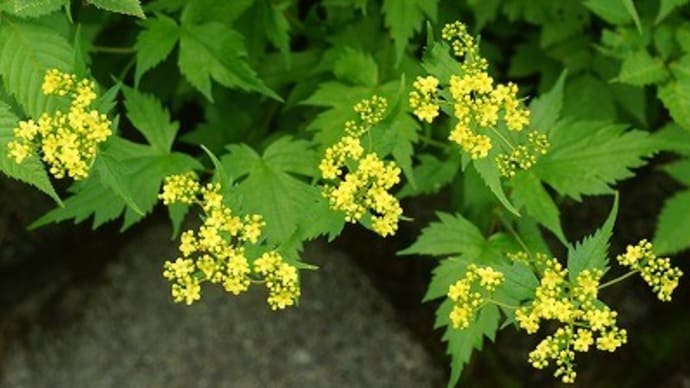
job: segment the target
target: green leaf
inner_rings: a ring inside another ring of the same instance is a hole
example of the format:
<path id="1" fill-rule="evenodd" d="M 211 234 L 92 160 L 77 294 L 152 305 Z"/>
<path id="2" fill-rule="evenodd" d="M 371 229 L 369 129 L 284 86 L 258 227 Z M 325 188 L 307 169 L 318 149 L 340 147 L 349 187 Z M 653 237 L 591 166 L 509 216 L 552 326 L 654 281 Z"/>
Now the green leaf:
<path id="1" fill-rule="evenodd" d="M 501 2 L 500 0 L 468 0 L 467 2 L 472 8 L 474 15 L 476 23 L 475 29 L 478 31 L 482 29 L 487 23 L 492 21 L 496 18 Z"/>
<path id="2" fill-rule="evenodd" d="M 58 223 L 73 218 L 75 223 L 80 223 L 87 219 L 92 215 L 95 216 L 91 227 L 94 229 L 107 222 L 116 219 L 125 210 L 125 204 L 123 200 L 111 190 L 95 182 L 97 180 L 91 180 L 73 185 L 71 191 L 77 194 L 71 196 L 64 201 L 64 206 L 53 209 L 36 220 L 28 228 L 33 229 L 52 223 Z"/>
<path id="3" fill-rule="evenodd" d="M 240 181 L 234 190 L 245 213 L 261 214 L 266 222 L 264 235 L 269 242 L 278 244 L 288 240 L 298 229 L 303 231 L 308 229 L 309 212 L 303 210 L 312 209 L 321 201 L 321 192 L 317 189 L 291 174 L 304 174 L 312 169 L 305 166 L 305 159 L 316 165 L 315 153 L 306 141 L 278 139 L 260 156 L 250 148 L 244 145 L 232 145 L 228 147 L 229 154 L 223 156 L 220 160 L 229 174 Z"/>
<path id="4" fill-rule="evenodd" d="M 375 94 L 387 98 L 389 102 L 394 100 L 400 88 L 400 81 L 392 81 L 376 88 L 372 88 L 360 86 L 350 86 L 337 82 L 325 82 L 320 84 L 316 92 L 300 104 L 327 108 L 316 116 L 306 128 L 311 131 L 320 131 L 314 136 L 315 141 L 325 146 L 330 146 L 339 140 L 345 133 L 344 129 L 346 121 L 357 118 L 353 108 L 356 103 Z"/>
<path id="5" fill-rule="evenodd" d="M 94 169 L 97 173 L 103 186 L 110 188 L 115 193 L 124 201 L 127 206 L 140 215 L 144 216 L 144 212 L 139 207 L 135 201 L 132 192 L 133 188 L 129 187 L 121 171 L 121 167 L 116 159 L 109 155 L 108 150 L 103 150 L 98 156 L 94 164 L 95 164 Z"/>
<path id="6" fill-rule="evenodd" d="M 500 318 L 499 308 L 492 304 L 487 305 L 478 312 L 476 320 L 468 328 L 463 330 L 453 329 L 449 324 L 449 315 L 452 308 L 452 302 L 448 298 L 438 309 L 436 313 L 436 327 L 447 326 L 442 340 L 447 342 L 447 353 L 451 355 L 451 375 L 447 386 L 450 388 L 455 387 L 459 379 L 465 364 L 469 363 L 473 350 L 482 350 L 484 338 L 485 337 L 494 342 L 495 335 L 498 330 Z"/>
<path id="7" fill-rule="evenodd" d="M 519 216 L 519 212 L 506 196 L 500 177 L 495 159 L 486 157 L 488 158 L 479 159 L 474 161 L 474 166 L 486 185 L 494 194 L 499 201 L 507 210 L 516 215 Z"/>
<path id="8" fill-rule="evenodd" d="M 127 87 L 122 88 L 125 98 L 124 104 L 127 111 L 127 117 L 134 126 L 146 139 L 151 146 L 157 151 L 161 153 L 166 153 L 170 150 L 179 127 L 179 123 L 170 121 L 170 114 L 160 103 L 156 97 L 142 93 L 134 89 Z"/>
<path id="9" fill-rule="evenodd" d="M 565 88 L 564 94 L 565 100 L 563 104 L 562 113 L 562 117 L 574 117 L 583 120 L 607 120 L 616 117 L 617 112 L 611 87 L 598 78 L 588 74 L 584 74 L 577 77 L 569 79 Z"/>
<path id="10" fill-rule="evenodd" d="M 408 42 L 415 32 L 419 32 L 424 24 L 425 19 L 429 19 L 434 23 L 437 15 L 437 2 L 425 0 L 384 0 L 382 10 L 385 16 L 385 25 L 390 29 L 395 48 L 396 58 L 397 64 L 401 61 Z"/>
<path id="11" fill-rule="evenodd" d="M 446 213 L 438 212 L 437 215 L 440 221 L 434 222 L 424 228 L 414 244 L 407 248 L 397 253 L 401 255 L 415 254 L 439 256 L 464 254 L 470 257 L 476 257 L 480 255 L 485 244 L 485 240 L 478 228 L 469 221 L 458 214 L 452 215 Z"/>
<path id="12" fill-rule="evenodd" d="M 15 97 L 17 101 L 31 117 L 37 118 L 44 112 L 53 111 L 58 104 L 58 99 L 53 96 L 44 96 L 41 87 L 46 70 L 55 68 L 62 71 L 73 72 L 74 53 L 69 43 L 52 29 L 37 24 L 15 21 L 8 18 L 3 18 L 3 22 L 0 26 L 0 73 L 3 79 L 5 90 Z"/>
<path id="13" fill-rule="evenodd" d="M 402 198 L 424 194 L 434 194 L 447 185 L 450 184 L 460 169 L 461 164 L 459 152 L 452 152 L 448 159 L 444 160 L 437 159 L 433 154 L 418 154 L 419 164 L 413 168 L 414 181 L 415 185 L 408 181 L 402 189 L 398 192 L 397 197 Z"/>
<path id="14" fill-rule="evenodd" d="M 343 52 L 334 63 L 333 74 L 340 80 L 351 83 L 355 85 L 360 85 L 374 88 L 378 83 L 378 65 L 371 55 L 365 52 L 346 47 Z"/>
<path id="15" fill-rule="evenodd" d="M 606 272 L 608 263 L 607 251 L 618 211 L 618 195 L 616 194 L 614 198 L 614 202 L 610 213 L 603 226 L 592 235 L 586 237 L 579 242 L 568 248 L 568 258 L 567 265 L 570 281 L 574 281 L 580 272 L 587 269 L 599 269 Z"/>
<path id="16" fill-rule="evenodd" d="M 543 186 L 540 180 L 530 171 L 518 173 L 511 181 L 513 189 L 512 196 L 514 202 L 518 208 L 524 206 L 527 213 L 552 232 L 565 245 L 567 245 L 567 241 L 564 235 L 561 225 L 558 208 L 549 194 Z"/>
<path id="17" fill-rule="evenodd" d="M 178 63 L 180 70 L 187 80 L 209 100 L 212 101 L 211 84 L 212 79 L 224 86 L 231 88 L 239 88 L 246 91 L 255 91 L 280 101 L 280 97 L 263 83 L 246 61 L 247 54 L 241 34 L 221 23 L 211 22 L 201 25 L 187 25 L 183 23 L 180 32 L 180 53 Z"/>
<path id="18" fill-rule="evenodd" d="M 440 80 L 449 80 L 453 74 L 457 74 L 459 65 L 458 61 L 450 54 L 450 49 L 445 42 L 434 42 L 425 50 L 423 59 L 422 66 L 426 72 L 434 76 Z"/>
<path id="19" fill-rule="evenodd" d="M 663 170 L 676 180 L 682 183 L 687 186 L 690 186 L 690 159 L 683 159 L 663 166 Z"/>
<path id="20" fill-rule="evenodd" d="M 97 7 L 108 11 L 134 16 L 141 18 L 145 18 L 145 16 L 139 0 L 90 0 L 89 3 Z"/>
<path id="21" fill-rule="evenodd" d="M 6 0 L 4 4 L 0 4 L 0 9 L 4 11 L 20 17 L 25 17 L 36 18 L 56 11 L 66 4 L 64 0 Z"/>
<path id="22" fill-rule="evenodd" d="M 653 242 L 656 254 L 673 254 L 681 251 L 690 248 L 690 216 L 690 190 L 685 190 L 677 193 L 665 202 L 660 214 Z"/>
<path id="23" fill-rule="evenodd" d="M 690 0 L 661 0 L 659 10 L 657 15 L 655 19 L 655 24 L 659 23 L 669 15 L 675 8 L 683 6 L 687 4 Z"/>
<path id="24" fill-rule="evenodd" d="M 660 146 L 645 132 L 636 130 L 626 131 L 626 126 L 599 122 L 577 121 L 562 121 L 553 128 L 549 136 L 552 145 L 547 154 L 540 159 L 533 168 L 535 174 L 561 194 L 580 200 L 581 195 L 594 195 L 612 193 L 611 185 L 634 174 L 629 170 L 647 163 L 643 158 L 652 155 Z"/>
<path id="25" fill-rule="evenodd" d="M 187 205 L 176 203 L 172 203 L 174 204 L 167 205 L 169 217 L 173 228 L 171 236 L 171 239 L 175 239 L 179 235 L 181 228 L 182 224 L 189 209 L 189 206 Z"/>
<path id="26" fill-rule="evenodd" d="M 633 0 L 621 0 L 624 6 L 626 11 L 635 24 L 637 28 L 639 33 L 642 34 L 642 28 L 639 16 L 636 8 L 633 2 Z"/>
<path id="27" fill-rule="evenodd" d="M 550 90 L 534 100 L 530 104 L 531 126 L 541 132 L 546 132 L 550 131 L 552 126 L 558 121 L 563 104 L 563 90 L 567 72 L 563 71 L 554 85 Z"/>
<path id="28" fill-rule="evenodd" d="M 648 53 L 646 49 L 641 49 L 626 56 L 622 63 L 620 72 L 614 80 L 620 82 L 629 84 L 635 86 L 643 86 L 656 83 L 663 81 L 668 77 L 668 73 L 664 66 L 662 58 L 654 58 Z"/>
<path id="29" fill-rule="evenodd" d="M 629 0 L 589 0 L 582 3 L 595 14 L 609 23 L 616 25 L 623 25 L 635 21 L 639 26 L 639 18 L 634 10 L 634 4 L 630 10 L 631 4 L 626 3 L 633 3 Z M 633 16 L 633 10 L 635 16 Z"/>
<path id="30" fill-rule="evenodd" d="M 235 0 L 229 1 L 207 0 L 195 0 L 193 1 L 185 1 L 186 4 L 181 16 L 181 20 L 183 24 L 201 23 L 214 21 L 226 24 L 232 23 L 250 7 L 257 0 Z"/>
<path id="31" fill-rule="evenodd" d="M 19 120 L 11 111 L 8 105 L 0 101 L 0 170 L 9 177 L 25 182 L 34 186 L 51 197 L 59 204 L 61 204 L 60 198 L 54 189 L 43 164 L 37 155 L 33 155 L 23 161 L 21 165 L 12 160 L 8 156 L 7 145 L 13 138 L 13 130 L 17 125 Z"/>
<path id="32" fill-rule="evenodd" d="M 149 70 L 153 68 L 168 57 L 172 51 L 179 38 L 179 28 L 175 20 L 163 14 L 155 14 L 157 15 L 144 21 L 140 24 L 145 28 L 138 35 L 135 45 L 136 55 L 135 84 L 138 84 L 142 76 Z"/>
<path id="33" fill-rule="evenodd" d="M 290 67 L 291 62 L 290 39 L 289 31 L 290 27 L 289 23 L 285 15 L 286 9 L 290 6 L 290 2 L 277 3 L 270 0 L 260 0 L 258 3 L 260 7 L 260 11 L 262 15 L 263 22 L 263 26 L 266 37 L 274 46 L 280 50 L 288 67 Z"/>
<path id="34" fill-rule="evenodd" d="M 690 130 L 690 79 L 678 79 L 658 88 L 658 96 L 668 110 L 674 121 L 687 130 Z"/>
<path id="35" fill-rule="evenodd" d="M 437 266 L 432 270 L 432 277 L 423 300 L 425 302 L 444 297 L 448 294 L 449 287 L 462 277 L 466 273 L 466 268 L 470 261 L 468 260 L 466 255 L 459 257 L 451 257 L 441 260 Z"/>

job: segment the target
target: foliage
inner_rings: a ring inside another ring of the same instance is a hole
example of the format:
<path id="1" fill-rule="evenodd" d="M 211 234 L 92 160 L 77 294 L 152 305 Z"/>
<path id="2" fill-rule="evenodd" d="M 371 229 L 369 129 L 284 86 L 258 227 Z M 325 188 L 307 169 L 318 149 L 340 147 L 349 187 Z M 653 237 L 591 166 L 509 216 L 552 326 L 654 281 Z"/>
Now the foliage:
<path id="1" fill-rule="evenodd" d="M 433 255 L 436 265 L 424 301 L 438 300 L 436 327 L 442 328 L 452 361 L 449 386 L 455 386 L 472 355 L 501 330 L 511 326 L 533 335 L 545 319 L 560 325 L 527 358 L 538 369 L 556 360 L 555 376 L 568 383 L 575 379 L 574 354 L 591 348 L 612 351 L 625 342 L 628 334 L 617 326 L 614 311 L 599 299 L 598 291 L 639 273 L 661 300 L 668 301 L 681 273 L 659 254 L 674 254 L 690 248 L 690 9 L 686 0 L 509 1 L 365 0 L 162 0 L 0 1 L 0 169 L 6 176 L 28 183 L 50 196 L 57 205 L 30 226 L 91 219 L 94 228 L 119 219 L 124 231 L 165 203 L 176 235 L 189 209 L 198 206 L 202 227 L 182 233 L 179 257 L 168 260 L 164 271 L 175 301 L 191 304 L 200 298 L 202 283 L 218 283 L 235 296 L 256 282 L 266 282 L 268 304 L 275 310 L 299 304 L 299 276 L 313 267 L 299 258 L 303 243 L 318 237 L 338 238 L 347 223 L 356 223 L 384 237 L 409 226 L 406 205 L 443 191 L 452 195 L 450 212 L 441 212 L 400 255 Z M 604 282 L 614 262 L 608 250 L 618 212 L 618 183 L 631 178 L 658 152 L 667 152 L 663 172 L 684 186 L 664 203 L 651 244 L 644 241 L 615 257 L 630 272 Z M 593 196 L 613 196 L 612 210 L 599 230 L 575 243 L 560 219 L 565 202 L 579 204 Z M 57 159 L 65 163 L 84 160 L 88 169 L 67 186 L 50 161 Z M 94 81 L 98 87 L 76 90 L 76 83 L 52 88 L 50 74 Z M 108 125 L 105 141 L 88 138 L 94 120 Z M 18 142 L 41 134 L 26 156 L 16 151 Z M 561 356 L 546 350 L 565 336 L 568 343 Z M 69 153 L 87 144 L 96 148 L 95 156 Z"/>

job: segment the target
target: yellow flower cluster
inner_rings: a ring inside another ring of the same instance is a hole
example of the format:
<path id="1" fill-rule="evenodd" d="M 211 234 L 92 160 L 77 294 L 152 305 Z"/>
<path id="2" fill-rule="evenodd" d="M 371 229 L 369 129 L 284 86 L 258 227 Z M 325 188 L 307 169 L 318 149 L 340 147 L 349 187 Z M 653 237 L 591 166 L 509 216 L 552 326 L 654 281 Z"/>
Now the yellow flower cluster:
<path id="1" fill-rule="evenodd" d="M 651 287 L 661 301 L 670 301 L 672 293 L 678 285 L 679 279 L 683 274 L 679 268 L 672 266 L 669 258 L 657 257 L 653 252 L 653 247 L 651 243 L 646 240 L 641 240 L 636 246 L 631 245 L 627 246 L 626 252 L 618 256 L 617 259 L 620 264 L 640 273 L 645 282 Z"/>
<path id="2" fill-rule="evenodd" d="M 470 326 L 474 318 L 476 313 L 484 304 L 488 295 L 494 292 L 504 279 L 504 275 L 490 267 L 482 267 L 472 264 L 468 265 L 464 277 L 450 286 L 447 295 L 454 303 L 454 305 L 449 316 L 452 327 L 458 329 L 464 329 Z"/>
<path id="3" fill-rule="evenodd" d="M 204 213 L 203 223 L 197 231 L 187 230 L 181 234 L 179 249 L 181 256 L 164 264 L 163 276 L 172 282 L 172 297 L 175 302 L 183 302 L 189 305 L 201 298 L 201 283 L 208 282 L 221 285 L 227 292 L 237 295 L 249 289 L 253 279 L 252 275 L 263 278 L 269 291 L 267 302 L 273 310 L 282 309 L 294 305 L 300 294 L 297 269 L 284 261 L 280 254 L 274 251 L 266 252 L 251 264 L 246 254 L 246 244 L 257 244 L 261 236 L 261 231 L 265 223 L 260 215 L 236 216 L 223 202 L 219 183 L 200 184 L 195 173 L 189 172 L 166 177 L 159 198 L 167 205 L 178 203 L 189 205 L 196 204 L 200 206 Z"/>
<path id="4" fill-rule="evenodd" d="M 68 176 L 76 180 L 88 177 L 90 167 L 95 157 L 98 145 L 106 140 L 111 134 L 111 122 L 105 115 L 90 107 L 96 98 L 95 83 L 87 79 L 78 80 L 74 74 L 63 73 L 55 68 L 47 72 L 43 80 L 42 91 L 46 95 L 68 96 L 71 100 L 69 109 L 66 113 L 58 110 L 53 114 L 43 113 L 37 122 L 31 119 L 20 122 L 14 130 L 14 139 L 7 144 L 10 158 L 19 164 L 36 151 L 40 152 L 42 158 L 49 166 L 49 172 L 57 178 Z"/>
<path id="5" fill-rule="evenodd" d="M 435 77 L 431 76 L 425 77 L 418 77 L 413 84 L 414 91 L 410 92 L 409 101 L 410 107 L 414 109 L 414 114 L 421 120 L 430 123 L 439 115 L 438 94 L 437 96 L 439 81 Z"/>
<path id="6" fill-rule="evenodd" d="M 270 251 L 265 253 L 254 262 L 254 271 L 264 277 L 269 291 L 268 303 L 273 310 L 279 309 L 283 309 L 294 304 L 296 299 L 300 294 L 297 271 L 295 267 L 286 263 L 278 253 L 274 251 Z"/>
<path id="7" fill-rule="evenodd" d="M 560 377 L 564 383 L 573 383 L 576 376 L 575 367 L 575 352 L 587 352 L 593 344 L 599 350 L 612 352 L 627 342 L 627 331 L 617 327 L 617 313 L 598 301 L 598 292 L 603 270 L 582 270 L 572 282 L 567 280 L 568 271 L 554 258 L 549 259 L 540 254 L 536 261 L 537 266 L 541 268 L 540 285 L 536 288 L 534 301 L 516 310 L 515 317 L 520 327 L 531 335 L 539 331 L 541 320 L 554 320 L 562 324 L 555 333 L 544 338 L 529 355 L 529 361 L 535 368 L 544 369 L 552 360 L 556 364 L 555 377 Z M 516 255 L 515 258 L 522 260 L 525 255 Z"/>
<path id="8" fill-rule="evenodd" d="M 442 38 L 450 42 L 454 54 L 462 60 L 458 74 L 453 74 L 448 81 L 448 94 L 452 97 L 446 101 L 438 96 L 444 94 L 439 89 L 440 80 L 432 76 L 418 77 L 409 96 L 409 103 L 418 119 L 430 123 L 439 115 L 440 104 L 448 104 L 453 110 L 453 114 L 457 121 L 448 139 L 458 144 L 473 159 L 481 159 L 487 157 L 494 146 L 488 133 L 494 133 L 497 138 L 502 140 L 508 151 L 497 156 L 497 163 L 502 176 L 512 177 L 518 168 L 523 169 L 530 168 L 535 162 L 538 155 L 545 153 L 549 146 L 545 135 L 534 132 L 529 135 L 527 145 L 511 144 L 506 132 L 521 132 L 529 123 L 530 112 L 517 97 L 518 89 L 514 83 L 494 84 L 494 80 L 488 73 L 488 63 L 479 53 L 478 45 L 473 37 L 469 34 L 465 25 L 458 21 L 445 26 L 442 31 Z"/>
<path id="9" fill-rule="evenodd" d="M 357 222 L 368 214 L 374 231 L 383 237 L 395 234 L 402 211 L 398 200 L 388 191 L 399 182 L 400 169 L 392 162 L 383 162 L 375 152 L 365 153 L 358 137 L 382 120 L 387 104 L 382 97 L 375 96 L 356 104 L 355 111 L 360 114 L 361 123 L 351 122 L 346 123 L 346 130 L 348 134 L 335 144 L 327 149 L 319 166 L 323 179 L 338 182 L 325 185 L 323 193 L 329 200 L 331 208 L 345 213 L 346 222 Z"/>
<path id="10" fill-rule="evenodd" d="M 499 154 L 496 159 L 497 166 L 500 174 L 505 177 L 512 177 L 516 174 L 518 170 L 525 170 L 530 168 L 536 163 L 538 155 L 543 155 L 547 153 L 550 144 L 546 135 L 533 131 L 528 134 L 528 145 L 516 145 L 511 152 Z"/>

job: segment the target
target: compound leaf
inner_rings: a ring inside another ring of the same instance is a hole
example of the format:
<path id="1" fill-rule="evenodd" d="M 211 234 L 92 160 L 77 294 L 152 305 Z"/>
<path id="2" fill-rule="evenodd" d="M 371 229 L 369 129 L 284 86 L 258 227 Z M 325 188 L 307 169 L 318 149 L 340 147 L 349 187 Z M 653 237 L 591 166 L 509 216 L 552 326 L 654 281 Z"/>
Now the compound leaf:
<path id="1" fill-rule="evenodd" d="M 129 87 L 123 87 L 123 92 L 125 96 L 124 104 L 127 111 L 127 117 L 134 126 L 146 139 L 151 146 L 157 151 L 161 153 L 166 153 L 170 150 L 179 127 L 178 122 L 171 122 L 169 113 L 154 96 L 145 94 Z"/>
<path id="2" fill-rule="evenodd" d="M 180 53 L 178 63 L 180 70 L 187 80 L 208 99 L 212 102 L 211 83 L 212 79 L 224 86 L 231 88 L 239 88 L 246 91 L 255 91 L 280 101 L 282 99 L 265 85 L 258 77 L 256 73 L 249 65 L 246 60 L 247 55 L 243 40 L 243 36 L 223 23 L 215 22 L 210 22 L 202 25 L 188 25 L 183 23 L 180 32 Z"/>
<path id="3" fill-rule="evenodd" d="M 3 22 L 0 26 L 0 71 L 6 91 L 10 93 L 31 117 L 37 118 L 44 112 L 54 110 L 58 102 L 54 96 L 45 96 L 41 88 L 46 71 L 53 68 L 67 72 L 72 72 L 75 55 L 71 46 L 66 40 L 52 29 L 36 24 L 3 18 Z"/>
<path id="4" fill-rule="evenodd" d="M 435 22 L 437 14 L 437 2 L 425 0 L 384 0 L 382 10 L 385 16 L 385 25 L 390 29 L 395 49 L 398 64 L 402 58 L 408 42 L 415 32 L 419 32 L 427 18 Z"/>
<path id="5" fill-rule="evenodd" d="M 580 272 L 587 269 L 598 269 L 606 271 L 608 263 L 607 251 L 618 211 L 618 195 L 616 194 L 614 198 L 614 202 L 610 213 L 603 226 L 592 235 L 586 237 L 582 240 L 572 246 L 568 247 L 568 255 L 567 266 L 570 280 L 574 281 Z"/>
<path id="6" fill-rule="evenodd" d="M 424 228 L 415 242 L 409 247 L 399 252 L 400 255 L 417 254 L 439 256 L 463 254 L 472 257 L 478 257 L 481 253 L 484 247 L 485 239 L 478 228 L 469 221 L 458 214 L 452 215 L 446 213 L 438 212 L 437 214 L 439 221 L 433 222 L 428 226 Z"/>
<path id="7" fill-rule="evenodd" d="M 142 8 L 139 0 L 89 0 L 89 4 L 91 4 L 99 8 L 109 11 L 137 17 L 141 18 L 145 18 L 144 12 Z"/>
<path id="8" fill-rule="evenodd" d="M 179 28 L 175 20 L 163 14 L 157 14 L 157 15 L 142 22 L 143 30 L 139 33 L 135 44 L 136 56 L 135 83 L 138 84 L 142 76 L 149 70 L 153 68 L 168 57 L 172 51 L 179 38 Z"/>
<path id="9" fill-rule="evenodd" d="M 533 169 L 534 173 L 560 193 L 579 200 L 582 195 L 594 195 L 612 193 L 611 185 L 634 174 L 629 169 L 645 164 L 644 157 L 649 156 L 658 149 L 658 144 L 645 132 L 636 130 L 626 131 L 626 126 L 593 121 L 562 121 L 553 128 L 550 134 L 551 148 L 536 164 Z"/>
<path id="10" fill-rule="evenodd" d="M 43 164 L 37 155 L 32 155 L 19 164 L 9 158 L 7 149 L 7 145 L 13 138 L 13 130 L 17 125 L 18 119 L 4 102 L 0 102 L 0 170 L 9 177 L 25 182 L 34 186 L 48 195 L 57 202 L 62 203 L 51 182 Z"/>
<path id="11" fill-rule="evenodd" d="M 687 130 L 690 130 L 690 78 L 682 78 L 659 87 L 658 92 L 658 96 L 669 112 L 674 121 Z"/>
<path id="12" fill-rule="evenodd" d="M 673 254 L 690 247 L 690 233 L 687 232 L 690 228 L 690 190 L 685 190 L 677 193 L 672 197 L 666 201 L 660 214 L 655 235 L 653 240 L 656 253 L 661 254 Z"/>

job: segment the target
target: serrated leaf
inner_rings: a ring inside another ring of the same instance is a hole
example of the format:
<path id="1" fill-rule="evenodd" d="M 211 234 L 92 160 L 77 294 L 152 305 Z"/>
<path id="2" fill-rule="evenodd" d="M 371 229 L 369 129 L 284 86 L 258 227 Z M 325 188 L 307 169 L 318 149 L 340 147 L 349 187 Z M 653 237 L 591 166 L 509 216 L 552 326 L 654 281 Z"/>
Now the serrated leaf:
<path id="1" fill-rule="evenodd" d="M 171 122 L 169 113 L 154 96 L 145 94 L 129 87 L 123 87 L 123 91 L 125 98 L 124 104 L 127 111 L 127 117 L 134 126 L 146 139 L 151 146 L 157 151 L 161 153 L 166 153 L 170 151 L 174 139 L 177 133 L 179 126 L 178 122 Z"/>
<path id="2" fill-rule="evenodd" d="M 89 4 L 91 4 L 99 8 L 109 11 L 137 17 L 141 18 L 145 18 L 145 16 L 139 0 L 89 0 Z"/>
<path id="3" fill-rule="evenodd" d="M 653 242 L 655 253 L 661 255 L 677 253 L 690 247 L 690 215 L 690 190 L 685 190 L 677 193 L 665 202 L 659 217 Z"/>
<path id="4" fill-rule="evenodd" d="M 500 177 L 499 171 L 495 162 L 492 158 L 485 158 L 481 159 L 475 160 L 473 164 L 479 174 L 486 185 L 494 194 L 499 201 L 507 210 L 516 215 L 519 216 L 519 212 L 506 196 Z"/>
<path id="5" fill-rule="evenodd" d="M 142 22 L 143 30 L 137 35 L 137 39 L 135 44 L 136 54 L 135 84 L 138 84 L 142 76 L 149 70 L 153 68 L 168 57 L 172 51 L 179 38 L 179 29 L 175 20 L 163 14 L 155 14 L 157 15 Z"/>
<path id="6" fill-rule="evenodd" d="M 552 232 L 563 244 L 567 245 L 567 241 L 565 237 L 561 226 L 559 209 L 538 178 L 530 171 L 518 173 L 511 181 L 513 189 L 512 194 L 515 204 L 518 208 L 524 206 L 527 213 Z"/>
<path id="7" fill-rule="evenodd" d="M 306 128 L 311 131 L 319 131 L 314 138 L 316 142 L 325 146 L 330 146 L 339 140 L 345 133 L 345 122 L 357 118 L 353 108 L 356 103 L 375 94 L 387 98 L 389 102 L 394 100 L 400 88 L 400 81 L 392 81 L 375 88 L 359 86 L 350 86 L 337 82 L 325 82 L 320 84 L 316 92 L 300 104 L 328 108 L 316 116 Z"/>
<path id="8" fill-rule="evenodd" d="M 5 175 L 32 185 L 48 195 L 59 204 L 62 202 L 54 189 L 43 164 L 37 155 L 33 155 L 23 161 L 21 165 L 12 160 L 8 156 L 7 145 L 13 138 L 13 130 L 17 125 L 19 120 L 10 110 L 9 106 L 0 101 L 0 169 Z"/>
<path id="9" fill-rule="evenodd" d="M 255 72 L 246 61 L 246 51 L 241 34 L 221 23 L 211 22 L 201 25 L 187 25 L 183 23 L 180 32 L 180 53 L 178 63 L 180 70 L 187 80 L 209 100 L 212 101 L 211 84 L 212 79 L 224 86 L 231 88 L 239 88 L 246 91 L 255 91 L 280 101 L 280 97 L 260 80 Z"/>
<path id="10" fill-rule="evenodd" d="M 5 4 L 0 4 L 0 8 L 5 11 L 19 17 L 36 18 L 57 11 L 65 4 L 65 0 L 8 0 L 3 3 Z"/>
<path id="11" fill-rule="evenodd" d="M 439 308 L 436 314 L 437 318 L 436 327 L 446 326 L 446 330 L 443 337 L 443 341 L 447 342 L 447 353 L 451 355 L 451 373 L 447 387 L 450 388 L 455 387 L 459 379 L 465 365 L 469 362 L 473 351 L 482 349 L 485 337 L 493 341 L 499 326 L 500 314 L 498 307 L 492 304 L 487 305 L 479 311 L 475 320 L 468 328 L 463 330 L 453 329 L 449 324 L 449 320 L 448 316 L 452 308 L 452 303 L 448 298 Z"/>
<path id="12" fill-rule="evenodd" d="M 415 32 L 419 32 L 427 18 L 435 22 L 437 14 L 437 3 L 434 1 L 422 0 L 384 0 L 382 8 L 385 18 L 385 25 L 390 29 L 395 48 L 396 58 L 396 62 L 400 63 L 404 52 L 408 42 Z"/>
<path id="13" fill-rule="evenodd" d="M 52 223 L 56 223 L 71 219 L 76 223 L 80 223 L 87 219 L 92 215 L 95 216 L 92 225 L 94 229 L 107 222 L 116 219 L 125 210 L 125 204 L 123 200 L 111 190 L 102 185 L 95 183 L 95 179 L 73 186 L 73 191 L 78 193 L 67 198 L 64 202 L 64 206 L 53 209 L 36 220 L 28 228 L 33 229 Z"/>
<path id="14" fill-rule="evenodd" d="M 374 88 L 378 83 L 378 65 L 372 56 L 365 52 L 346 47 L 341 55 L 335 60 L 333 71 L 334 75 L 340 80 L 351 83 L 355 85 L 360 85 Z"/>
<path id="15" fill-rule="evenodd" d="M 126 182 L 126 178 L 123 176 L 119 162 L 109 155 L 107 150 L 103 150 L 98 156 L 94 164 L 94 169 L 97 173 L 102 185 L 110 189 L 121 198 L 124 203 L 140 215 L 145 215 L 139 207 L 135 201 L 131 191 L 132 189 Z"/>
<path id="16" fill-rule="evenodd" d="M 452 75 L 457 74 L 459 65 L 458 61 L 450 54 L 450 49 L 445 42 L 434 42 L 425 50 L 422 65 L 426 72 L 434 76 L 440 80 L 450 80 Z"/>
<path id="17" fill-rule="evenodd" d="M 433 222 L 424 228 L 414 244 L 407 248 L 397 253 L 401 255 L 415 254 L 439 256 L 464 254 L 470 257 L 476 257 L 480 255 L 485 243 L 485 239 L 477 227 L 469 221 L 458 214 L 452 215 L 446 213 L 438 212 L 437 214 L 439 221 Z"/>
<path id="18" fill-rule="evenodd" d="M 3 18 L 3 22 L 0 26 L 0 73 L 3 79 L 5 90 L 14 96 L 17 101 L 31 117 L 37 118 L 44 112 L 54 110 L 58 103 L 57 99 L 53 96 L 44 96 L 41 87 L 46 71 L 53 68 L 67 72 L 73 72 L 74 53 L 69 43 L 61 36 L 51 29 L 40 25 Z"/>
<path id="19" fill-rule="evenodd" d="M 676 8 L 686 5 L 688 2 L 688 0 L 661 0 L 658 13 L 655 19 L 655 24 L 659 23 L 664 19 Z"/>
<path id="20" fill-rule="evenodd" d="M 645 132 L 636 130 L 626 131 L 626 126 L 599 122 L 579 121 L 563 121 L 554 127 L 549 136 L 552 145 L 547 154 L 540 158 L 533 168 L 535 174 L 562 195 L 567 195 L 577 200 L 583 195 L 594 195 L 612 193 L 611 185 L 634 174 L 629 169 L 641 166 L 646 163 L 644 157 L 650 156 L 659 149 L 659 145 Z"/>
<path id="21" fill-rule="evenodd" d="M 228 147 L 229 153 L 221 158 L 221 162 L 230 175 L 239 181 L 234 190 L 245 213 L 261 214 L 266 222 L 264 235 L 270 243 L 281 243 L 288 240 L 299 228 L 307 231 L 309 214 L 321 200 L 321 194 L 319 190 L 292 175 L 292 173 L 302 174 L 307 172 L 301 159 L 316 160 L 313 150 L 308 148 L 309 143 L 301 141 L 288 141 L 280 139 L 269 146 L 262 156 L 245 146 L 232 145 Z"/>
<path id="22" fill-rule="evenodd" d="M 668 77 L 668 73 L 664 66 L 663 61 L 659 58 L 653 58 L 645 48 L 634 52 L 626 56 L 622 63 L 620 72 L 614 80 L 620 82 L 626 83 L 635 86 L 642 86 L 662 82 Z"/>
<path id="23" fill-rule="evenodd" d="M 658 88 L 658 96 L 661 100 L 675 122 L 687 130 L 690 130 L 690 79 L 678 79 Z"/>
<path id="24" fill-rule="evenodd" d="M 441 260 L 437 266 L 432 270 L 432 277 L 423 300 L 425 302 L 446 296 L 450 286 L 462 277 L 466 273 L 466 268 L 469 263 L 466 255 L 459 257 L 451 257 Z"/>
<path id="25" fill-rule="evenodd" d="M 580 272 L 587 269 L 599 269 L 606 272 L 608 268 L 608 259 L 607 254 L 610 240 L 618 211 L 618 195 L 616 194 L 614 198 L 614 202 L 610 213 L 602 227 L 592 235 L 586 237 L 582 240 L 572 246 L 568 247 L 568 254 L 567 267 L 570 281 L 574 281 Z"/>
<path id="26" fill-rule="evenodd" d="M 563 71 L 554 85 L 549 91 L 534 99 L 530 104 L 530 122 L 532 127 L 542 132 L 548 132 L 559 118 L 563 104 L 563 90 L 567 72 Z"/>

